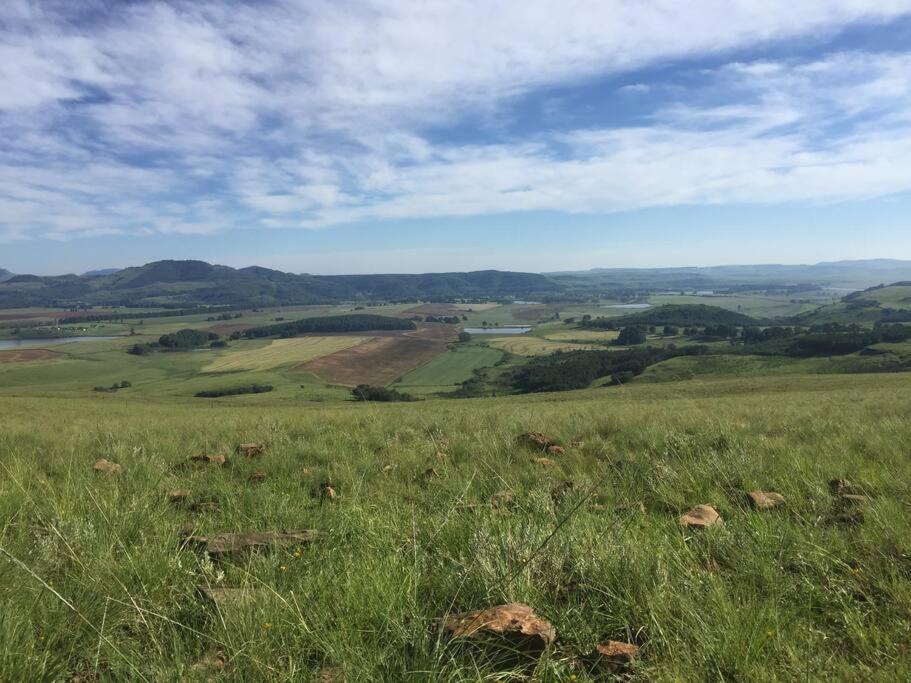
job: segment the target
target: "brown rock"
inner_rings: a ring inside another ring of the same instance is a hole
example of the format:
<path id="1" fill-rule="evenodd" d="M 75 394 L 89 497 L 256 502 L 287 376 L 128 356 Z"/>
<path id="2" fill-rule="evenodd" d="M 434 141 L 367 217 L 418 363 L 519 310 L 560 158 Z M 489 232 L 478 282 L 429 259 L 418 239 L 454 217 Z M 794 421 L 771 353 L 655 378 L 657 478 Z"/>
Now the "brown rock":
<path id="1" fill-rule="evenodd" d="M 265 444 L 260 442 L 248 443 L 240 444 L 236 446 L 236 452 L 240 455 L 253 458 L 262 456 L 266 448 Z"/>
<path id="2" fill-rule="evenodd" d="M 183 505 L 190 494 L 189 491 L 183 490 L 172 490 L 167 493 L 168 500 L 172 505 L 179 506 Z"/>
<path id="3" fill-rule="evenodd" d="M 314 679 L 313 683 L 344 683 L 345 679 L 344 672 L 341 668 L 335 667 L 330 667 L 328 668 L 324 668 L 317 672 L 316 676 Z"/>
<path id="4" fill-rule="evenodd" d="M 228 462 L 225 456 L 221 454 L 202 454 L 200 455 L 192 456 L 190 459 L 191 462 L 202 465 L 210 465 L 223 466 Z"/>
<path id="5" fill-rule="evenodd" d="M 548 458 L 544 457 L 539 457 L 534 459 L 534 463 L 547 468 L 556 466 L 557 464 L 556 462 Z"/>
<path id="6" fill-rule="evenodd" d="M 492 507 L 501 509 L 510 508 L 514 505 L 514 494 L 510 491 L 500 491 L 491 495 L 489 502 Z"/>
<path id="7" fill-rule="evenodd" d="M 532 431 L 519 435 L 518 440 L 521 443 L 527 446 L 540 450 L 544 450 L 553 445 L 557 445 L 557 441 L 552 437 L 541 432 Z"/>
<path id="8" fill-rule="evenodd" d="M 680 525 L 689 528 L 707 528 L 722 524 L 723 522 L 720 516 L 714 508 L 708 505 L 698 505 L 692 508 L 679 518 Z"/>
<path id="9" fill-rule="evenodd" d="M 256 484 L 261 483 L 267 479 L 267 474 L 264 470 L 258 469 L 251 474 L 248 479 L 249 483 Z"/>
<path id="10" fill-rule="evenodd" d="M 320 531 L 309 529 L 277 532 L 252 532 L 228 533 L 209 536 L 191 536 L 188 541 L 205 550 L 214 560 L 227 555 L 299 546 L 308 544 L 319 539 L 321 535 Z"/>
<path id="11" fill-rule="evenodd" d="M 469 639 L 475 641 L 488 641 L 501 644 L 514 651 L 539 654 L 555 641 L 556 633 L 554 627 L 548 622 L 536 616 L 530 606 L 520 603 L 512 603 L 466 613 L 449 615 L 438 623 L 443 635 L 449 639 Z"/>
<path id="12" fill-rule="evenodd" d="M 766 510 L 774 508 L 784 502 L 784 497 L 780 494 L 776 492 L 766 492 L 758 490 L 754 490 L 747 493 L 753 507 L 758 510 Z"/>
<path id="13" fill-rule="evenodd" d="M 546 453 L 553 455 L 565 455 L 565 450 L 563 447 L 556 445 L 549 445 L 546 449 Z"/>
<path id="14" fill-rule="evenodd" d="M 94 463 L 92 467 L 93 471 L 98 474 L 102 474 L 108 476 L 113 476 L 121 474 L 122 469 L 121 465 L 108 461 L 107 459 L 101 458 Z"/>
<path id="15" fill-rule="evenodd" d="M 636 645 L 618 641 L 608 640 L 608 641 L 598 644 L 589 656 L 591 663 L 599 668 L 614 670 L 620 669 L 626 666 L 638 657 L 640 648 Z"/>

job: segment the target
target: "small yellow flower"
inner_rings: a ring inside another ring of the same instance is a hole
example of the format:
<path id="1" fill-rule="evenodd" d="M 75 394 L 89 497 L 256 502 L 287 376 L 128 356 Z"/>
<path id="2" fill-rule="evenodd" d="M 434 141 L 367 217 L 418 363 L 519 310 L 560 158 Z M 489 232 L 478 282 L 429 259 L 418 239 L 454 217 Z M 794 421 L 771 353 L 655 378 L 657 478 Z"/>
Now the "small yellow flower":
<path id="1" fill-rule="evenodd" d="M 262 624 L 262 628 L 266 630 L 268 630 L 272 628 L 272 623 L 268 622 L 266 622 Z"/>
<path id="2" fill-rule="evenodd" d="M 294 552 L 293 555 L 296 558 L 300 558 L 302 555 L 301 551 L 298 550 Z"/>
<path id="3" fill-rule="evenodd" d="M 767 636 L 770 637 L 772 637 L 774 633 L 774 631 L 772 630 L 768 630 L 767 632 Z"/>
<path id="4" fill-rule="evenodd" d="M 280 571 L 284 572 L 288 568 L 284 565 L 281 565 L 280 567 Z"/>

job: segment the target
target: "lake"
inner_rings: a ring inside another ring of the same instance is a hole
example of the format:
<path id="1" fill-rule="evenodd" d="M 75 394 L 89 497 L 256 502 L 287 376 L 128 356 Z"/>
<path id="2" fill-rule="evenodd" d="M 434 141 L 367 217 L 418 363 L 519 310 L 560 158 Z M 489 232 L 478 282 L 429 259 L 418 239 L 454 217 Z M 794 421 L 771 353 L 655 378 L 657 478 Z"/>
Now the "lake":
<path id="1" fill-rule="evenodd" d="M 45 347 L 83 341 L 100 341 L 118 339 L 123 337 L 113 336 L 79 336 L 75 337 L 47 338 L 25 338 L 4 340 L 0 340 L 0 350 L 5 350 L 17 348 L 25 346 L 36 346 Z"/>
<path id="2" fill-rule="evenodd" d="M 619 309 L 647 309 L 652 307 L 652 304 L 646 303 L 630 303 L 626 304 L 622 304 L 604 305 L 600 308 Z"/>
<path id="3" fill-rule="evenodd" d="M 505 335 L 522 334 L 530 332 L 533 327 L 527 326 L 513 326 L 509 327 L 505 326 L 503 327 L 473 328 L 464 328 L 463 331 L 472 334 L 496 334 Z"/>

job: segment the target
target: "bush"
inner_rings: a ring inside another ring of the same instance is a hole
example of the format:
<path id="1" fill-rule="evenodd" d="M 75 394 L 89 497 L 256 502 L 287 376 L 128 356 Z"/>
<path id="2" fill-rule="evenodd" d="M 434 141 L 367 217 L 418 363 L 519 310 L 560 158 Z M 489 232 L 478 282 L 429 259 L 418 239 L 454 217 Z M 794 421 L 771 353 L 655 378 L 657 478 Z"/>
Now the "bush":
<path id="1" fill-rule="evenodd" d="M 625 346 L 636 345 L 644 343 L 646 340 L 646 334 L 644 328 L 637 326 L 630 326 L 622 329 L 617 339 L 617 344 Z"/>
<path id="2" fill-rule="evenodd" d="M 158 341 L 159 345 L 165 349 L 174 350 L 186 350 L 202 346 L 220 337 L 216 333 L 200 331 L 189 329 L 185 329 L 174 333 L 161 336 Z"/>
<path id="3" fill-rule="evenodd" d="M 355 400 L 362 401 L 368 401 L 391 402 L 401 401 L 408 402 L 416 400 L 413 396 L 393 389 L 389 389 L 382 387 L 376 387 L 365 384 L 360 384 L 352 390 L 352 394 Z"/>
<path id="4" fill-rule="evenodd" d="M 252 384 L 246 385 L 214 390 L 201 391 L 196 393 L 195 397 L 211 398 L 247 394 L 254 394 L 271 392 L 274 386 L 267 384 Z"/>
<path id="5" fill-rule="evenodd" d="M 329 316 L 302 319 L 297 321 L 248 329 L 241 334 L 248 338 L 254 338 L 274 336 L 291 337 L 310 332 L 352 332 L 382 330 L 411 330 L 416 329 L 415 323 L 410 320 L 370 314 L 355 314 L 351 315 Z"/>

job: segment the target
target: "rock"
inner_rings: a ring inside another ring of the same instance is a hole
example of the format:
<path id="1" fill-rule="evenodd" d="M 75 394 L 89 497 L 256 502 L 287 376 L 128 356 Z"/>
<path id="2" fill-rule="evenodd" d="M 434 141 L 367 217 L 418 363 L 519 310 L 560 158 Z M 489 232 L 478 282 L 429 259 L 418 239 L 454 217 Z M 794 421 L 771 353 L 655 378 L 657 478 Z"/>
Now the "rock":
<path id="1" fill-rule="evenodd" d="M 211 465 L 222 466 L 226 465 L 227 461 L 226 457 L 221 454 L 202 454 L 194 456 L 190 457 L 190 462 L 202 465 Z"/>
<path id="2" fill-rule="evenodd" d="M 119 475 L 122 471 L 121 465 L 108 461 L 107 459 L 101 458 L 94 463 L 92 467 L 93 471 L 98 474 L 102 474 L 108 476 L 114 476 Z"/>
<path id="3" fill-rule="evenodd" d="M 517 440 L 527 446 L 540 450 L 545 450 L 552 446 L 558 445 L 556 439 L 550 436 L 540 432 L 531 431 L 520 435 Z"/>
<path id="4" fill-rule="evenodd" d="M 267 479 L 267 474 L 263 469 L 258 469 L 251 474 L 248 478 L 248 481 L 253 484 L 261 483 Z"/>
<path id="5" fill-rule="evenodd" d="M 548 622 L 536 616 L 531 607 L 521 603 L 512 603 L 466 613 L 449 615 L 437 624 L 441 632 L 449 640 L 464 639 L 488 642 L 495 645 L 499 644 L 512 651 L 538 655 L 555 641 L 556 633 L 554 627 Z"/>
<path id="6" fill-rule="evenodd" d="M 717 511 L 712 507 L 708 505 L 698 505 L 692 508 L 679 518 L 680 525 L 689 528 L 707 528 L 723 524 L 723 521 Z"/>
<path id="7" fill-rule="evenodd" d="M 194 502 L 189 508 L 192 513 L 206 513 L 217 512 L 221 510 L 221 506 L 219 501 L 212 499 L 202 500 Z"/>
<path id="8" fill-rule="evenodd" d="M 200 673 L 217 675 L 225 672 L 228 664 L 228 659 L 226 654 L 222 649 L 204 654 L 191 668 Z"/>
<path id="9" fill-rule="evenodd" d="M 514 494 L 510 491 L 500 491 L 491 495 L 489 502 L 492 507 L 500 509 L 512 508 L 514 504 Z"/>
<path id="10" fill-rule="evenodd" d="M 337 493 L 331 483 L 327 482 L 324 482 L 320 484 L 318 491 L 318 496 L 321 501 L 328 502 L 333 500 L 337 497 Z"/>
<path id="11" fill-rule="evenodd" d="M 562 447 L 557 445 L 551 445 L 546 447 L 546 451 L 548 454 L 555 455 L 564 455 L 566 450 Z"/>
<path id="12" fill-rule="evenodd" d="M 237 445 L 235 450 L 240 455 L 251 458 L 262 456 L 265 451 L 266 447 L 264 443 L 252 442 L 254 443 L 246 443 Z"/>
<path id="13" fill-rule="evenodd" d="M 766 492 L 758 490 L 754 490 L 747 493 L 753 507 L 758 510 L 768 510 L 776 507 L 784 502 L 784 497 L 780 494 L 776 492 Z"/>
<path id="14" fill-rule="evenodd" d="M 191 536 L 187 541 L 203 549 L 215 560 L 228 555 L 261 551 L 305 545 L 318 540 L 322 535 L 319 531 L 310 529 L 276 532 L 251 532 L 227 533 L 210 536 Z"/>
<path id="15" fill-rule="evenodd" d="M 190 494 L 189 491 L 183 490 L 172 490 L 167 493 L 167 497 L 170 504 L 177 506 L 182 506 L 186 501 Z"/>
<path id="16" fill-rule="evenodd" d="M 598 644 L 593 651 L 589 654 L 588 659 L 593 666 L 599 668 L 609 670 L 617 670 L 625 667 L 638 657 L 640 648 L 636 645 L 618 641 L 608 640 L 608 641 Z"/>
<path id="17" fill-rule="evenodd" d="M 539 457 L 534 459 L 534 463 L 547 468 L 556 466 L 557 464 L 556 462 L 548 458 L 544 457 Z"/>
<path id="18" fill-rule="evenodd" d="M 320 669 L 313 680 L 313 683 L 344 683 L 345 679 L 344 672 L 341 668 L 334 667 Z"/>

